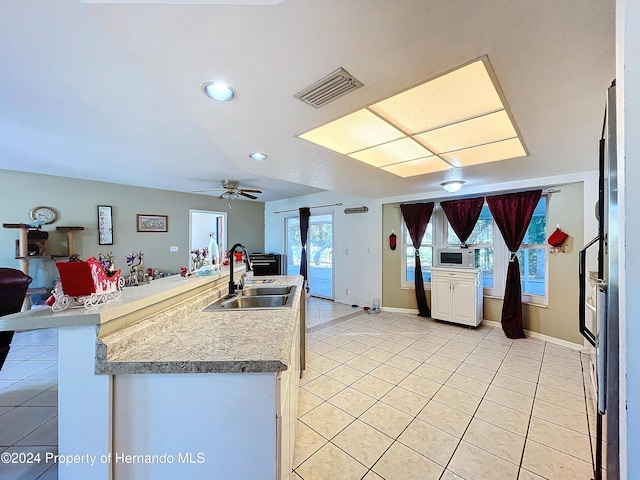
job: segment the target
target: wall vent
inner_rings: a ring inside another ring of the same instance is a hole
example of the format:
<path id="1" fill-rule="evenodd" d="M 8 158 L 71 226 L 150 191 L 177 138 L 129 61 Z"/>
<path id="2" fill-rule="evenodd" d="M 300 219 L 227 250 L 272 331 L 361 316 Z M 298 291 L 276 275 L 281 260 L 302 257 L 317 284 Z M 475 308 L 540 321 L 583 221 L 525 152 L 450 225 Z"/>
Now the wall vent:
<path id="1" fill-rule="evenodd" d="M 295 94 L 294 97 L 315 108 L 318 108 L 364 85 L 343 68 L 338 69 L 316 82 Z"/>

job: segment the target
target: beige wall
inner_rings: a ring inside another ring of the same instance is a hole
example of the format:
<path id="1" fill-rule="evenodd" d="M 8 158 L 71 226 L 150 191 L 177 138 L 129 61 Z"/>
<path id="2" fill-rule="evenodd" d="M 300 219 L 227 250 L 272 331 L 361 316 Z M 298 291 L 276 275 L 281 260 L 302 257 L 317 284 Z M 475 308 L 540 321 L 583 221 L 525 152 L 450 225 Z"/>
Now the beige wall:
<path id="1" fill-rule="evenodd" d="M 0 219 L 2 223 L 26 223 L 30 221 L 29 212 L 34 206 L 43 205 L 54 207 L 59 213 L 59 219 L 53 224 L 42 227 L 51 234 L 46 244 L 51 253 L 66 252 L 66 235 L 55 231 L 55 226 L 83 226 L 85 230 L 77 233 L 76 249 L 83 258 L 111 251 L 115 254 L 117 268 L 126 269 L 125 256 L 133 251 L 143 250 L 146 266 L 174 272 L 182 265 L 189 265 L 189 209 L 227 211 L 228 227 L 228 246 L 240 241 L 251 251 L 261 251 L 264 247 L 264 203 L 248 201 L 232 201 L 230 210 L 226 201 L 214 197 L 59 177 L 0 170 Z M 114 244 L 109 246 L 98 246 L 97 223 L 97 205 L 111 205 L 113 209 Z M 137 213 L 168 215 L 168 233 L 136 233 L 136 217 Z M 18 230 L 0 228 L 0 266 L 17 268 L 17 261 L 14 257 L 15 241 L 18 237 Z M 31 260 L 30 270 L 35 286 L 57 272 L 52 262 Z M 170 253 L 169 246 L 178 246 L 179 253 Z"/>
<path id="2" fill-rule="evenodd" d="M 394 203 L 392 204 L 384 204 L 382 207 L 383 240 L 382 238 L 382 306 L 387 307 L 417 309 L 417 304 L 415 296 L 415 291 L 412 289 L 403 289 L 400 287 L 401 277 L 401 261 L 403 253 L 401 242 L 401 212 L 399 207 L 400 203 Z M 389 243 L 389 236 L 393 230 L 397 236 L 397 246 L 396 250 L 391 250 Z M 427 289 L 427 299 L 430 306 L 430 291 Z"/>
<path id="3" fill-rule="evenodd" d="M 548 259 L 549 292 L 548 297 L 548 307 L 542 307 L 525 304 L 523 308 L 523 319 L 525 329 L 567 341 L 582 344 L 583 340 L 578 330 L 578 252 L 584 243 L 583 196 L 583 182 L 557 186 L 560 191 L 549 196 L 547 238 L 558 224 L 570 235 L 565 253 L 549 254 Z M 399 203 L 383 205 L 383 306 L 400 308 L 417 309 L 414 290 L 400 289 L 401 267 L 401 247 L 392 252 L 388 246 L 388 236 L 393 228 L 399 236 L 401 221 L 401 212 L 396 207 Z M 483 319 L 500 322 L 502 304 L 502 299 L 485 298 Z M 427 290 L 427 297 L 430 303 L 430 292 Z"/>

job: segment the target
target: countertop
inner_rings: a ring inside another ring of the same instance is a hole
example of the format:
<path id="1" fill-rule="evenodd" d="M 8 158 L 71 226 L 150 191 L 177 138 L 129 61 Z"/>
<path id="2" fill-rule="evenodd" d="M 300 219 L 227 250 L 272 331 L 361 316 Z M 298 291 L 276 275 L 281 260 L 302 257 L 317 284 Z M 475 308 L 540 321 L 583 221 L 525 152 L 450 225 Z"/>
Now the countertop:
<path id="1" fill-rule="evenodd" d="M 293 285 L 297 287 L 293 304 L 290 308 L 267 310 L 221 311 L 201 311 L 226 292 L 226 284 L 198 295 L 190 300 L 128 327 L 99 337 L 97 343 L 96 373 L 107 374 L 184 373 L 261 373 L 282 371 L 288 369 L 292 344 L 294 340 L 302 292 L 302 276 L 274 276 L 275 281 L 267 285 Z"/>
<path id="2" fill-rule="evenodd" d="M 27 330 L 46 328 L 54 328 L 78 325 L 102 325 L 119 318 L 129 316 L 142 309 L 148 308 L 158 304 L 168 298 L 177 297 L 206 288 L 211 284 L 227 279 L 229 275 L 229 266 L 223 266 L 221 272 L 210 276 L 192 277 L 183 277 L 175 275 L 152 281 L 143 285 L 124 288 L 120 299 L 91 308 L 71 308 L 58 312 L 53 312 L 50 307 L 45 306 L 27 311 L 0 317 L 0 331 Z M 234 268 L 237 276 L 244 272 L 244 264 Z"/>

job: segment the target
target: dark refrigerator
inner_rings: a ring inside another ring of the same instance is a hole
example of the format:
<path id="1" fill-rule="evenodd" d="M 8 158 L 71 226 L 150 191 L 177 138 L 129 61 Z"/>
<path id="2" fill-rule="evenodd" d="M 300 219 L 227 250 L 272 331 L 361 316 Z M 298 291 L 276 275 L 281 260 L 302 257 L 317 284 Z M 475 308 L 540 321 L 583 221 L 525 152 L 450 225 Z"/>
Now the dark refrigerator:
<path id="1" fill-rule="evenodd" d="M 596 211 L 598 220 L 598 235 L 580 251 L 579 258 L 580 301 L 579 308 L 580 331 L 593 347 L 591 374 L 597 398 L 596 443 L 594 451 L 594 480 L 600 480 L 605 477 L 609 480 L 620 479 L 619 462 L 619 353 L 618 290 L 619 286 L 618 247 L 619 231 L 616 141 L 616 89 L 615 80 L 607 91 L 605 116 L 599 147 L 599 193 Z M 587 272 L 586 262 L 587 252 L 593 248 L 597 248 L 597 272 Z M 588 309 L 595 313 L 593 322 L 588 325 L 587 316 Z M 603 449 L 606 449 L 606 464 L 603 464 Z M 592 295 L 586 294 L 592 288 Z M 607 441 L 603 447 L 603 438 Z"/>

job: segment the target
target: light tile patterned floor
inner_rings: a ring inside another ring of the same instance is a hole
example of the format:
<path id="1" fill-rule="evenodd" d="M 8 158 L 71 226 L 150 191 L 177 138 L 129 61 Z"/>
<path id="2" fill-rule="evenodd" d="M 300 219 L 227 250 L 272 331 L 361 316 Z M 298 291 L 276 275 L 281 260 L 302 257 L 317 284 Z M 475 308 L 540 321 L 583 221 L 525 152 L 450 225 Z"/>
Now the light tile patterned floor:
<path id="1" fill-rule="evenodd" d="M 586 401 L 580 353 L 536 340 L 507 340 L 500 329 L 481 326 L 474 330 L 435 322 L 409 314 L 382 313 L 368 316 L 359 308 L 311 297 L 307 302 L 309 366 L 301 382 L 293 478 L 309 480 L 341 479 L 460 479 L 523 480 L 591 478 L 591 451 L 594 440 L 588 435 L 594 431 L 592 401 Z M 0 452 L 57 452 L 57 333 L 54 329 L 17 333 L 4 368 L 0 372 Z M 44 464 L 3 465 L 0 469 L 0 478 L 12 478 L 49 480 L 57 478 L 57 467 Z"/>
<path id="2" fill-rule="evenodd" d="M 316 297 L 310 297 L 307 299 L 306 310 L 306 324 L 308 329 L 322 325 L 337 318 L 356 312 L 363 312 L 362 307 L 353 307 L 350 305 L 340 303 Z"/>
<path id="3" fill-rule="evenodd" d="M 309 480 L 347 479 L 425 480 L 436 479 L 493 480 L 592 479 L 592 454 L 595 426 L 592 402 L 585 390 L 583 378 L 588 378 L 587 360 L 579 352 L 534 339 L 508 340 L 500 329 L 484 326 L 473 329 L 441 323 L 412 314 L 382 313 L 372 316 L 355 309 L 344 319 L 329 321 L 311 328 L 308 334 L 307 369 L 301 381 L 294 463 L 294 478 Z"/>
<path id="4" fill-rule="evenodd" d="M 0 465 L 0 478 L 32 480 L 50 480 L 58 478 L 57 465 L 44 462 L 47 451 L 56 455 L 58 442 L 57 406 L 58 404 L 57 391 L 58 338 L 57 329 L 26 332 L 17 332 L 14 337 L 8 357 L 0 373 L 0 452 L 8 452 L 12 454 L 41 454 L 40 461 L 33 462 L 7 463 L 3 461 Z"/>

